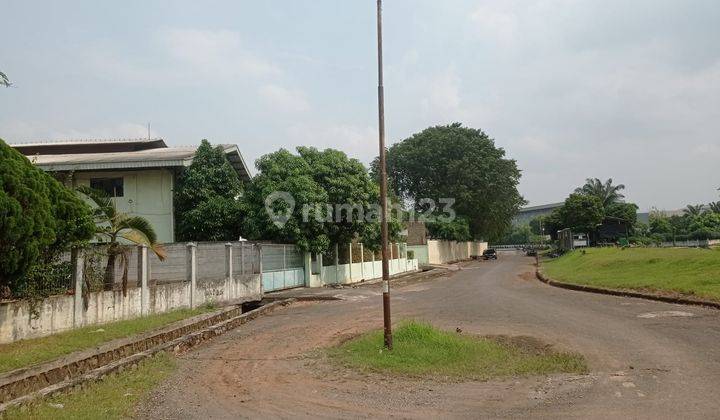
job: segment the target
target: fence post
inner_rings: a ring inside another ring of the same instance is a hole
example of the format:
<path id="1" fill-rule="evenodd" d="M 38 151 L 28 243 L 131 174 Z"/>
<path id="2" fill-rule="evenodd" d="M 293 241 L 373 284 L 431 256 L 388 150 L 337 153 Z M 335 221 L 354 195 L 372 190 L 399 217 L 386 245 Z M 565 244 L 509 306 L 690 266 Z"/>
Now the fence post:
<path id="1" fill-rule="evenodd" d="M 359 243 L 360 247 L 361 263 L 361 279 L 365 280 L 364 267 L 364 248 L 363 243 Z"/>
<path id="2" fill-rule="evenodd" d="M 322 252 L 321 252 L 316 255 L 316 256 L 319 272 L 320 281 L 322 285 L 325 285 L 323 273 L 323 256 Z"/>
<path id="3" fill-rule="evenodd" d="M 335 276 L 335 283 L 339 284 L 340 283 L 339 276 L 339 247 L 337 243 L 336 243 L 334 248 L 334 252 Z"/>
<path id="4" fill-rule="evenodd" d="M 374 279 L 376 276 L 375 271 L 375 252 L 373 249 L 372 254 L 372 273 Z"/>
<path id="5" fill-rule="evenodd" d="M 83 250 L 76 248 L 71 249 L 72 276 L 74 287 L 74 302 L 73 325 L 76 328 L 82 326 L 83 306 L 83 301 L 82 292 L 84 276 L 84 254 Z"/>
<path id="6" fill-rule="evenodd" d="M 403 253 L 405 261 L 405 272 L 409 271 L 408 270 L 408 266 L 407 247 L 407 243 L 403 243 Z"/>
<path id="7" fill-rule="evenodd" d="M 190 283 L 190 307 L 194 309 L 196 302 L 196 292 L 197 270 L 196 252 L 197 244 L 193 242 L 187 243 L 187 264 L 186 269 L 188 280 Z"/>
<path id="8" fill-rule="evenodd" d="M 304 259 L 304 286 L 306 287 L 310 287 L 310 283 L 312 268 L 312 254 L 309 252 L 305 252 L 303 253 Z"/>
<path id="9" fill-rule="evenodd" d="M 287 287 L 287 271 L 286 252 L 286 245 L 282 245 L 283 253 L 283 287 Z"/>
<path id="10" fill-rule="evenodd" d="M 225 258 L 226 262 L 225 266 L 226 270 L 226 279 L 232 280 L 233 274 L 233 260 L 232 243 L 229 242 L 225 244 Z"/>
<path id="11" fill-rule="evenodd" d="M 245 247 L 244 242 L 240 242 L 240 267 L 241 275 L 245 275 L 245 264 L 244 249 Z"/>
<path id="12" fill-rule="evenodd" d="M 141 295 L 141 315 L 145 316 L 149 314 L 149 299 L 148 276 L 148 250 L 147 245 L 142 244 L 137 247 L 138 253 L 138 279 L 140 283 Z"/>
<path id="13" fill-rule="evenodd" d="M 352 253 L 352 241 L 349 245 L 349 266 L 348 264 L 349 270 L 349 277 L 351 283 L 352 281 L 352 266 L 353 262 Z"/>

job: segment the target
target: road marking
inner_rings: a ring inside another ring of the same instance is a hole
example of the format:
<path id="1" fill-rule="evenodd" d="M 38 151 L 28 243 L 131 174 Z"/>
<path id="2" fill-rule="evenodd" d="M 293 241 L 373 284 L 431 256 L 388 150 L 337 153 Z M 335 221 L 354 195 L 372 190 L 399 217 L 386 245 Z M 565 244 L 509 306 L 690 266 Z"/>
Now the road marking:
<path id="1" fill-rule="evenodd" d="M 637 315 L 638 318 L 647 318 L 645 319 L 653 318 L 676 317 L 693 317 L 694 315 L 693 313 L 681 311 L 659 311 L 655 312 L 650 312 Z"/>

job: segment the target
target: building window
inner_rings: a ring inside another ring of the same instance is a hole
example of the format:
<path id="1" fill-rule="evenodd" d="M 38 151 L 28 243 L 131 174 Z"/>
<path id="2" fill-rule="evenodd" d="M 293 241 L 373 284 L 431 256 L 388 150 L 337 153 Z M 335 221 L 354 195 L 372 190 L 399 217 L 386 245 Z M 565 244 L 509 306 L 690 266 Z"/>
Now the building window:
<path id="1" fill-rule="evenodd" d="M 123 185 L 123 180 L 122 176 L 117 178 L 94 178 L 90 180 L 90 187 L 104 192 L 111 197 L 123 197 L 124 192 Z"/>

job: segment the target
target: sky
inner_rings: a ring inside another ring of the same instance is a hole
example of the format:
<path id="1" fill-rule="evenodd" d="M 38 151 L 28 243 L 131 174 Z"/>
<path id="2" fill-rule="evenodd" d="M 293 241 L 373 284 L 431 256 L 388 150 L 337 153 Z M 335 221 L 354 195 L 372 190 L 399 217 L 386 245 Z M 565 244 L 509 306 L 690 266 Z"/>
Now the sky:
<path id="1" fill-rule="evenodd" d="M 560 202 L 587 177 L 609 178 L 626 185 L 625 196 L 643 208 L 673 209 L 720 199 L 720 3 L 716 0 L 386 0 L 384 10 L 386 121 L 388 143 L 398 142 L 429 126 L 459 122 L 484 131 L 516 161 L 523 174 L 519 188 L 530 205 Z M 368 164 L 377 154 L 377 96 L 375 0 L 160 1 L 28 1 L 0 0 L 0 68 L 15 86 L 0 90 L 0 137 L 9 142 L 87 138 L 146 137 L 149 123 L 151 136 L 164 138 L 170 146 L 197 144 L 204 137 L 214 143 L 237 143 L 250 166 L 260 155 L 301 145 L 338 148 Z"/>

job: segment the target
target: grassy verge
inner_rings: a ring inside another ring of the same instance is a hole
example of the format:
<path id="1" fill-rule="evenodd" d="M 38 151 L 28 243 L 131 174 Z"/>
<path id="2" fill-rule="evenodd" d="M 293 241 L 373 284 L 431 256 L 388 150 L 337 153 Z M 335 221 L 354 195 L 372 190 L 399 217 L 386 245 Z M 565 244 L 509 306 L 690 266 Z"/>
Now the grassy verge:
<path id="1" fill-rule="evenodd" d="M 89 385 L 82 389 L 38 400 L 28 405 L 12 408 L 4 413 L 3 418 L 44 419 L 112 419 L 127 418 L 131 416 L 137 404 L 153 387 L 157 385 L 175 369 L 175 361 L 171 356 L 165 353 L 161 353 L 139 363 L 137 369 L 124 371 L 107 377 L 101 381 Z"/>
<path id="2" fill-rule="evenodd" d="M 543 271 L 554 280 L 577 284 L 619 289 L 629 289 L 691 295 L 713 300 L 720 301 L 720 249 L 634 248 L 623 249 L 613 248 L 587 249 L 585 253 L 576 250 L 557 259 L 543 261 Z"/>
<path id="3" fill-rule="evenodd" d="M 22 340 L 12 343 L 0 345 L 0 373 L 53 360 L 76 351 L 95 347 L 112 340 L 126 337 L 152 330 L 183 319 L 213 310 L 211 306 L 193 309 L 185 309 L 134 319 L 99 325 L 90 326 L 45 337 L 34 339 Z"/>
<path id="4" fill-rule="evenodd" d="M 556 372 L 583 373 L 588 370 L 582 355 L 551 352 L 543 348 L 529 348 L 495 340 L 442 331 L 426 323 L 407 322 L 394 331 L 394 348 L 391 352 L 383 350 L 383 331 L 374 331 L 359 337 L 331 350 L 331 356 L 348 366 L 364 370 L 418 376 L 433 376 L 483 380 L 492 378 L 523 375 L 546 374 Z"/>

